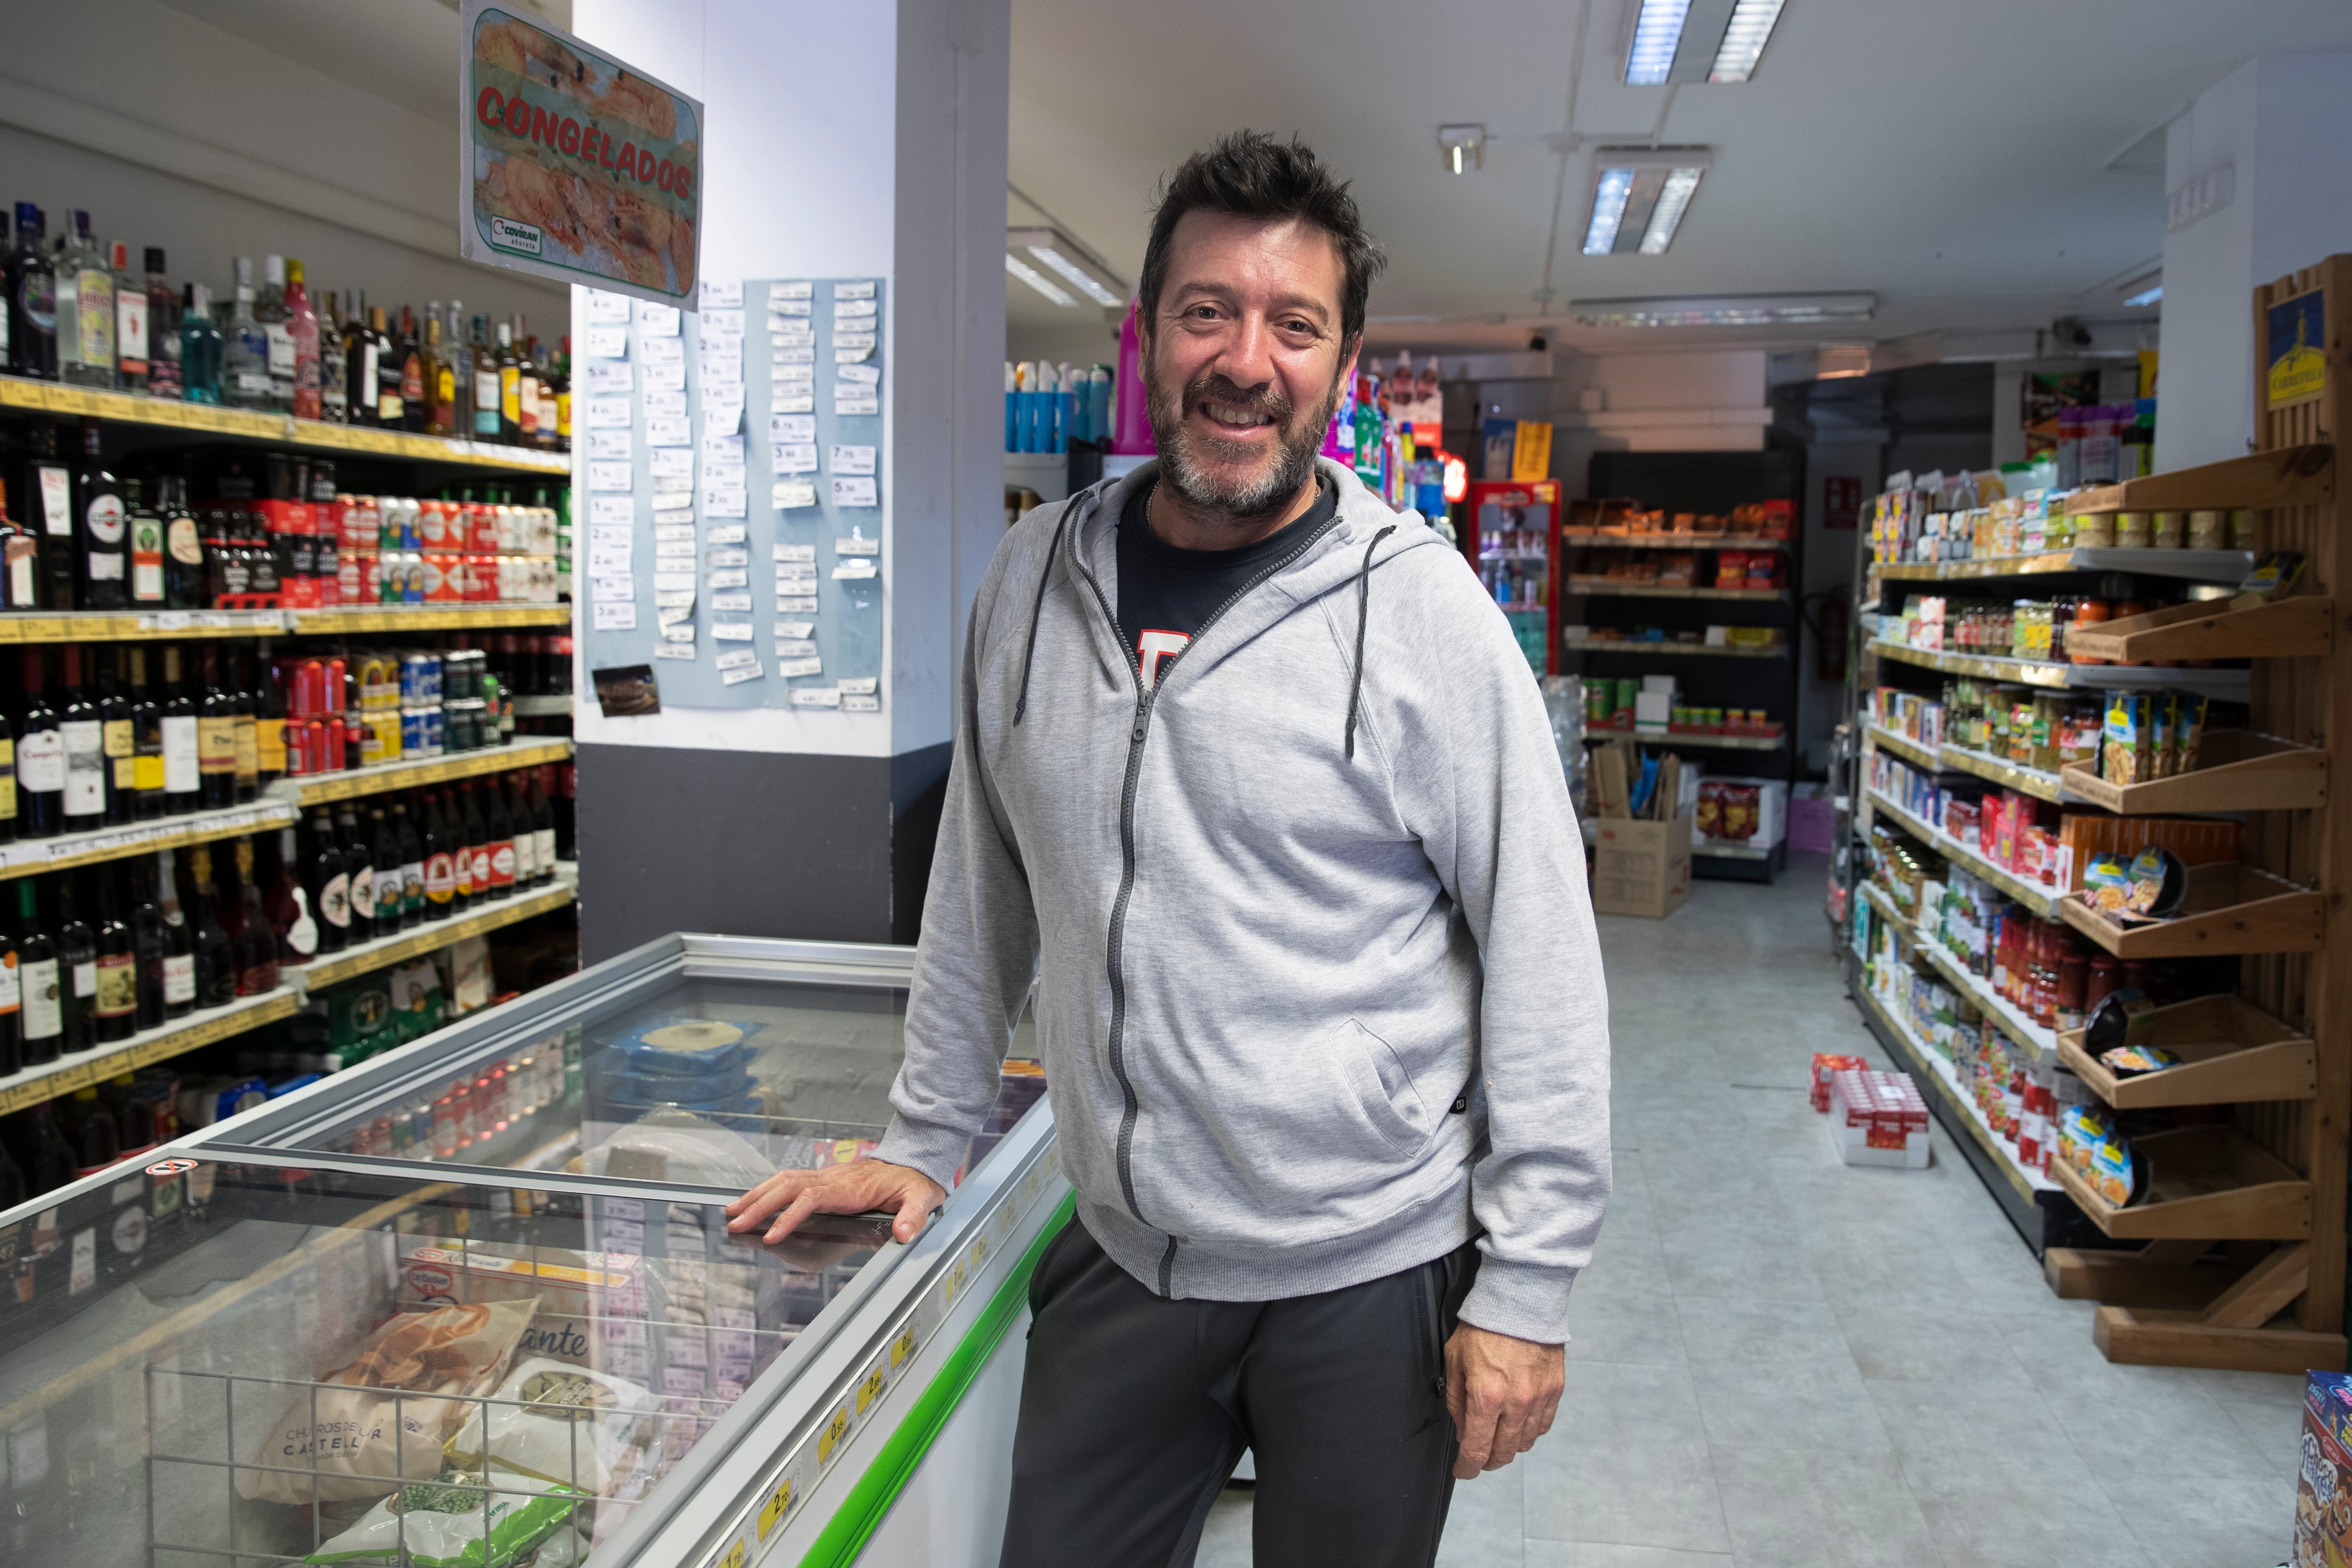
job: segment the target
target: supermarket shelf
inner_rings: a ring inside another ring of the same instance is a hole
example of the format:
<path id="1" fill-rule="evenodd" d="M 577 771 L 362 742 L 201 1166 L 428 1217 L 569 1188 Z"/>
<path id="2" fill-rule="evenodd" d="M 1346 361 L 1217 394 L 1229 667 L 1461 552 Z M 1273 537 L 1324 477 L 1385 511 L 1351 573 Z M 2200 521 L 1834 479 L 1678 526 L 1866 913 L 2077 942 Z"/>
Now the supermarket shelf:
<path id="1" fill-rule="evenodd" d="M 2067 799 L 2090 804 L 2121 815 L 2274 810 L 2320 809 L 2326 805 L 2328 753 L 2279 738 L 2242 729 L 2209 731 L 2200 747 L 2200 766 L 2189 773 L 2125 785 L 2099 777 L 2083 763 L 2071 764 L 2062 771 L 2061 781 Z"/>
<path id="2" fill-rule="evenodd" d="M 58 615 L 26 612 L 0 612 L 0 644 L 34 644 L 68 641 L 95 642 L 269 637 L 284 632 L 284 613 L 277 610 L 217 610 L 214 611 L 95 612 Z"/>
<path id="3" fill-rule="evenodd" d="M 569 477 L 570 456 L 490 444 L 296 419 L 291 416 L 148 397 L 12 376 L 0 376 L 0 407 L 71 417 L 89 416 L 123 424 L 183 430 L 194 435 L 238 438 L 313 450 Z"/>
<path id="4" fill-rule="evenodd" d="M 2079 490 L 2068 502 L 2069 514 L 2170 510 L 2282 508 L 2326 503 L 2334 499 L 2334 447 L 2326 444 L 2284 447 Z"/>
<path id="5" fill-rule="evenodd" d="M 1983 657 L 1916 648 L 1878 638 L 1864 644 L 1864 652 L 1942 672 L 2057 689 L 2174 689 L 2197 691 L 2221 701 L 2246 702 L 2251 695 L 2251 673 L 2244 669 L 2175 667 L 2091 665 Z"/>
<path id="6" fill-rule="evenodd" d="M 359 606 L 284 612 L 294 632 L 303 635 L 329 635 L 364 632 L 422 631 L 551 626 L 569 626 L 572 618 L 570 605 L 501 604 L 464 606 Z"/>
<path id="7" fill-rule="evenodd" d="M 306 806 L 349 798 L 568 760 L 573 752 L 570 739 L 548 739 L 493 747 L 446 756 L 283 780 L 270 787 L 273 797 Z"/>
<path id="8" fill-rule="evenodd" d="M 2064 900 L 2053 889 L 2021 879 L 2012 872 L 1993 863 L 1977 848 L 1967 845 L 1895 803 L 1891 798 L 1874 788 L 1865 792 L 1871 802 L 1933 849 L 1963 865 L 1969 870 L 2019 902 L 2037 916 L 2048 916 L 2055 904 L 2080 901 Z"/>
<path id="9" fill-rule="evenodd" d="M 1571 653 L 1615 653 L 1637 655 L 1658 654 L 1779 658 L 1785 657 L 1789 651 L 1786 644 L 1767 647 L 1750 647 L 1633 639 L 1580 641 L 1563 640 L 1563 650 Z"/>
<path id="10" fill-rule="evenodd" d="M 1771 859 L 1772 851 L 1769 847 L 1760 848 L 1731 844 L 1718 844 L 1694 839 L 1690 850 L 1694 857 L 1761 862 Z"/>
<path id="11" fill-rule="evenodd" d="M 514 710 L 518 717 L 570 717 L 574 711 L 574 697 L 570 694 L 542 696 L 523 696 L 514 699 Z"/>
<path id="12" fill-rule="evenodd" d="M 2057 774 L 2017 764 L 1972 749 L 1946 744 L 1937 749 L 1937 766 L 1964 772 L 2055 805 L 2062 797 L 2061 783 Z"/>
<path id="13" fill-rule="evenodd" d="M 1925 1044 L 1867 984 L 1854 987 L 1868 1012 L 1874 1014 L 1885 1034 L 1900 1043 L 1906 1054 L 1916 1059 L 1907 1064 L 1916 1077 L 1927 1080 L 1931 1094 L 1939 1097 L 1950 1113 L 1941 1120 L 1965 1128 L 1979 1148 L 1991 1157 L 1991 1164 L 2029 1204 L 2036 1194 L 2055 1191 L 2059 1184 L 2023 1165 L 1990 1125 L 1964 1090 L 1953 1068 L 1942 1056 Z"/>
<path id="14" fill-rule="evenodd" d="M 2200 582 L 2240 584 L 2251 571 L 2255 558 L 2250 551 L 2138 547 L 2076 547 L 2070 550 L 2022 555 L 1924 563 L 1889 563 L 1872 568 L 1881 579 L 1892 581 L 1958 581 L 1999 577 L 2115 572 Z"/>
<path id="15" fill-rule="evenodd" d="M 1740 589 L 1617 583 L 1603 579 L 1570 576 L 1567 581 L 1566 596 L 1588 598 L 1647 598 L 1782 603 L 1790 598 L 1786 589 Z"/>
<path id="16" fill-rule="evenodd" d="M 2181 1058 L 2178 1065 L 2154 1072 L 2119 1077 L 2088 1052 L 2082 1028 L 2057 1035 L 2058 1058 L 2105 1103 L 2119 1110 L 2163 1106 L 2315 1100 L 2317 1094 L 2316 1045 L 2311 1038 L 2233 994 L 2205 996 L 2156 1009 L 2135 1024 L 2148 1036 L 2145 1043 L 2165 1048 Z"/>
<path id="17" fill-rule="evenodd" d="M 2057 1049 L 2056 1031 L 2041 1026 L 1997 993 L 1988 980 L 1973 973 L 1937 941 L 1923 938 L 1918 948 L 1944 978 L 1971 1001 L 2002 1035 L 2026 1050 L 2037 1063 L 2046 1062 Z"/>
<path id="18" fill-rule="evenodd" d="M 1916 929 L 1911 920 L 1901 912 L 1891 896 L 1874 882 L 1864 881 L 1856 885 L 1864 900 L 1909 942 L 1916 942 Z"/>
<path id="19" fill-rule="evenodd" d="M 1790 548 L 1787 541 L 1759 539 L 1751 536 L 1657 533 L 1635 535 L 1572 531 L 1563 529 L 1560 537 L 1563 547 L 1592 547 L 1692 550 L 1696 549 L 1727 549 L 1749 552 L 1784 552 Z"/>
<path id="20" fill-rule="evenodd" d="M 2237 862 L 2226 862 L 2188 868 L 2187 890 L 2179 913 L 2169 920 L 2126 924 L 2071 895 L 2056 901 L 2061 917 L 2109 953 L 2122 959 L 2317 952 L 2324 945 L 2328 896 Z"/>
<path id="21" fill-rule="evenodd" d="M 282 984 L 278 989 L 261 995 L 241 998 L 224 1007 L 202 1011 L 115 1043 L 0 1079 L 0 1114 L 6 1114 L 192 1050 L 292 1015 L 300 1005 L 301 989 L 295 984 Z"/>
<path id="22" fill-rule="evenodd" d="M 1872 743 L 1919 767 L 1933 770 L 1939 766 L 1935 749 L 1879 725 L 1872 724 L 1865 727 L 1866 736 Z"/>
<path id="23" fill-rule="evenodd" d="M 2053 1160 L 2052 1169 L 2070 1196 L 2100 1230 L 2117 1239 L 2303 1240 L 2312 1235 L 2312 1184 L 2230 1124 L 2210 1124 L 2145 1134 L 2132 1141 L 2148 1163 L 2148 1191 L 2136 1203 L 2121 1207 L 2093 1189 L 2087 1178 L 2063 1160 Z"/>
<path id="24" fill-rule="evenodd" d="M 289 826 L 296 820 L 292 805 L 275 802 L 262 803 L 40 839 L 21 841 L 0 849 L 0 880 L 222 839 Z"/>
<path id="25" fill-rule="evenodd" d="M 446 921 L 432 921 L 396 935 L 360 943 L 332 956 L 316 959 L 300 970 L 305 989 L 315 990 L 385 967 L 412 961 L 460 940 L 488 932 L 572 904 L 576 897 L 577 864 L 559 862 L 555 885 L 488 904 Z"/>
<path id="26" fill-rule="evenodd" d="M 2228 608 L 2229 601 L 2193 601 L 2069 631 L 2068 648 L 2085 657 L 2128 664 L 2158 660 L 2325 657 L 2332 648 L 2335 616 L 2331 597 L 2305 595 L 2254 604 L 2243 608 Z"/>
<path id="27" fill-rule="evenodd" d="M 1607 729 L 1588 729 L 1582 737 L 1586 745 L 1621 739 L 1632 739 L 1639 743 L 1766 752 L 1780 750 L 1785 742 L 1785 734 L 1770 737 L 1682 732 L 1646 733 L 1629 730 Z"/>

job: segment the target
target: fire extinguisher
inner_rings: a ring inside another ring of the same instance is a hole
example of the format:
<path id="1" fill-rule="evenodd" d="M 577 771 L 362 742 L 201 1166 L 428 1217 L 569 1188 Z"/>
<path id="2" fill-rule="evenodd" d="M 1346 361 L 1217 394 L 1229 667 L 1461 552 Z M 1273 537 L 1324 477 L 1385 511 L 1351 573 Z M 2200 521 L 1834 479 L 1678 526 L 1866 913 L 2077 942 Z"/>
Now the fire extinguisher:
<path id="1" fill-rule="evenodd" d="M 1846 672 L 1849 609 L 1843 587 L 1807 596 L 1801 606 L 1804 623 L 1815 638 L 1816 677 L 1823 681 L 1842 683 Z"/>

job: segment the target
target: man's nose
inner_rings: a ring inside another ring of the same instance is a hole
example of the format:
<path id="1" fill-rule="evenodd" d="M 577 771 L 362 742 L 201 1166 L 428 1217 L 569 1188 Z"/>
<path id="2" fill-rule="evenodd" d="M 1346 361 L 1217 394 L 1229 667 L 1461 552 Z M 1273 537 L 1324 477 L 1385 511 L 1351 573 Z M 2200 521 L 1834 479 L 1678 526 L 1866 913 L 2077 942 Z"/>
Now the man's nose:
<path id="1" fill-rule="evenodd" d="M 1213 367 L 1239 388 L 1254 393 L 1268 388 L 1276 378 L 1271 331 L 1263 319 L 1251 313 L 1241 316 Z"/>

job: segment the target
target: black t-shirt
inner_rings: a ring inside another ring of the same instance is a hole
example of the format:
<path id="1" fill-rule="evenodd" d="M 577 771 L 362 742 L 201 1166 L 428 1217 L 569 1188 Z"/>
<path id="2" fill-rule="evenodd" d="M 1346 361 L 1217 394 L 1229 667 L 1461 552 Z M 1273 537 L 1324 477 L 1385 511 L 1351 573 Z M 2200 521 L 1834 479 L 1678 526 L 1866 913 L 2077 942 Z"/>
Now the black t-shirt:
<path id="1" fill-rule="evenodd" d="M 1328 479 L 1318 477 L 1318 494 L 1306 513 L 1263 540 L 1238 549 L 1213 552 L 1171 546 L 1151 531 L 1147 520 L 1149 485 L 1131 497 L 1121 516 L 1117 542 L 1118 616 L 1122 636 L 1135 654 L 1145 687 L 1153 685 L 1160 658 L 1181 650 L 1212 616 L 1258 573 L 1331 519 L 1337 509 L 1337 489 Z"/>

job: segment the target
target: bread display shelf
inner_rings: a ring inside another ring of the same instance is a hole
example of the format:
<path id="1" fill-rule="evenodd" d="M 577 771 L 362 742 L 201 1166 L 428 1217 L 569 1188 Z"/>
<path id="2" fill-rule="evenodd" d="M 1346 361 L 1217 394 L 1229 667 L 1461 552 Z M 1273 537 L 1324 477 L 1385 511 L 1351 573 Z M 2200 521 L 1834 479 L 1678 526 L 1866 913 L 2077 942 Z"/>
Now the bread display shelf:
<path id="1" fill-rule="evenodd" d="M 2126 664 L 2145 664 L 2158 660 L 2326 657 L 2333 647 L 2333 597 L 2306 595 L 2271 600 L 2232 609 L 2227 601 L 2192 601 L 2068 632 L 2067 649 L 2074 656 Z"/>
<path id="2" fill-rule="evenodd" d="M 2284 508 L 2324 504 L 2334 500 L 2334 447 L 2322 444 L 2287 447 L 2079 490 L 2066 503 L 2069 515 L 2139 511 Z"/>
<path id="3" fill-rule="evenodd" d="M 2128 924 L 2113 919 L 2074 895 L 2053 900 L 2063 919 L 2115 957 L 2129 960 L 2218 955 L 2315 952 L 2324 944 L 2326 896 L 2239 863 L 2231 862 L 2189 868 L 2187 893 L 2179 914 L 2168 921 Z"/>
<path id="4" fill-rule="evenodd" d="M 2118 1239 L 2300 1240 L 2311 1235 L 2312 1194 L 2310 1184 L 2231 1125 L 2214 1124 L 2147 1134 L 2134 1141 L 2148 1165 L 2148 1194 L 2137 1203 L 2120 1208 L 2095 1191 L 2087 1179 L 2061 1157 L 2051 1161 L 2051 1173 L 2088 1217 L 2106 1235 Z"/>
<path id="5" fill-rule="evenodd" d="M 2157 1009 L 2141 1021 L 2149 1043 L 2182 1058 L 2180 1065 L 2147 1074 L 2118 1077 L 2085 1047 L 2084 1029 L 2063 1031 L 2057 1037 L 2059 1057 L 2105 1103 L 2120 1110 L 2166 1106 L 2313 1100 L 2317 1092 L 2315 1042 L 2235 994 L 2215 994 Z"/>
<path id="6" fill-rule="evenodd" d="M 2065 796 L 2121 815 L 2318 809 L 2326 804 L 2327 752 L 2244 729 L 2209 731 L 2200 745 L 2200 767 L 2185 773 L 2124 785 L 2101 778 L 2085 764 L 2070 764 L 2061 770 L 2060 779 Z"/>

